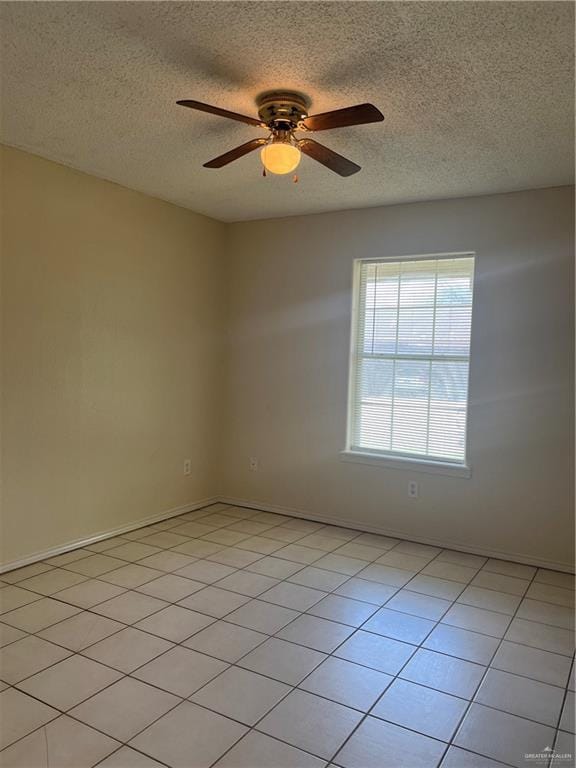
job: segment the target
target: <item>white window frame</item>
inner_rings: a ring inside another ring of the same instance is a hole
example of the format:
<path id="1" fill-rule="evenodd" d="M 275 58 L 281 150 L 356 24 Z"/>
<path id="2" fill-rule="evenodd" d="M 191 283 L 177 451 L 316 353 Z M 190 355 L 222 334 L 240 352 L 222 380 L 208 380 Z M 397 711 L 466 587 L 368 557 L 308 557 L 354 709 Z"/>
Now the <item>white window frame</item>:
<path id="1" fill-rule="evenodd" d="M 367 263 L 434 260 L 441 259 L 472 258 L 476 259 L 476 252 L 467 251 L 465 252 L 447 252 L 417 255 L 407 255 L 373 258 L 354 258 L 353 267 L 352 304 L 351 319 L 349 369 L 346 432 L 346 447 L 340 454 L 340 458 L 344 461 L 394 469 L 406 470 L 464 478 L 471 478 L 471 467 L 468 461 L 468 433 L 470 402 L 470 393 L 469 389 L 471 348 L 468 357 L 468 391 L 465 433 L 465 463 L 438 460 L 433 458 L 380 451 L 360 450 L 352 448 L 353 420 L 353 405 L 355 396 L 357 352 L 357 331 L 360 308 L 360 293 L 361 267 Z"/>

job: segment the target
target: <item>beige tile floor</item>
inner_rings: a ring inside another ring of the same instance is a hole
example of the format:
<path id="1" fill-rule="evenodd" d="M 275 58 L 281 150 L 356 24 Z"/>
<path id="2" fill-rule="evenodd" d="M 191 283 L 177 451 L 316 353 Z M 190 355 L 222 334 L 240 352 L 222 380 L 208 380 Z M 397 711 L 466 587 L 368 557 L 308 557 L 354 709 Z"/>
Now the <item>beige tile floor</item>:
<path id="1" fill-rule="evenodd" d="M 437 768 L 483 768 L 574 765 L 574 714 L 574 581 L 570 575 L 218 503 L 0 576 L 0 714 L 2 718 L 0 764 L 6 768 L 154 768 Z"/>

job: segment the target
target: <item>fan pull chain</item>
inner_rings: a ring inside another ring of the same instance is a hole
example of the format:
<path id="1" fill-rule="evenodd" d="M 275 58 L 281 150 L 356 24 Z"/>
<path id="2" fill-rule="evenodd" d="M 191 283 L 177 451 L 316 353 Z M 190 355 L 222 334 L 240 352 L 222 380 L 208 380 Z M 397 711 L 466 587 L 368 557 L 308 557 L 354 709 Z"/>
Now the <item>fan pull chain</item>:
<path id="1" fill-rule="evenodd" d="M 297 174 L 295 174 L 293 178 L 293 183 L 297 183 L 299 182 L 299 178 Z"/>
<path id="2" fill-rule="evenodd" d="M 264 167 L 262 171 L 262 176 L 265 177 L 267 176 L 266 170 Z"/>

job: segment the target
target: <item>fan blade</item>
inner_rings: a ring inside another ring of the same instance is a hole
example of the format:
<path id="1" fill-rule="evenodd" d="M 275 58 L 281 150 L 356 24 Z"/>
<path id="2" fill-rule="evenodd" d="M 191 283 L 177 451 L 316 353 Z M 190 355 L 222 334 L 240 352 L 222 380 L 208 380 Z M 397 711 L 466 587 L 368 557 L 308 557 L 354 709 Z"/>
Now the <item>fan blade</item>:
<path id="1" fill-rule="evenodd" d="M 367 103 L 307 117 L 303 122 L 305 128 L 311 131 L 318 131 L 383 121 L 384 117 L 376 107 L 368 103 Z"/>
<path id="2" fill-rule="evenodd" d="M 203 167 L 210 168 L 220 168 L 249 153 L 257 149 L 266 143 L 266 139 L 262 138 L 257 138 L 245 143 L 226 153 L 215 158 L 209 162 L 205 163 Z"/>
<path id="3" fill-rule="evenodd" d="M 227 118 L 258 127 L 265 127 L 263 123 L 258 119 L 243 115 L 200 102 L 192 100 L 182 100 L 175 102 L 179 105 Z"/>
<path id="4" fill-rule="evenodd" d="M 341 176 L 346 177 L 354 174 L 361 170 L 360 166 L 312 139 L 305 138 L 299 141 L 298 144 L 302 152 Z"/>

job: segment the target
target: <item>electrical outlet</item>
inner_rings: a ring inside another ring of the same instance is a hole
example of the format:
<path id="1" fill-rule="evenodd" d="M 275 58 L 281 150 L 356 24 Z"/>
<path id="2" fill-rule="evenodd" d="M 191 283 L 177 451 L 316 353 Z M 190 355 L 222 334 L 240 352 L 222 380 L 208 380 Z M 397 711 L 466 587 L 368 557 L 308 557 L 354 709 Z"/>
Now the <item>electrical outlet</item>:
<path id="1" fill-rule="evenodd" d="M 249 462 L 249 467 L 250 471 L 257 471 L 259 467 L 259 463 L 258 458 L 254 457 L 250 457 Z"/>
<path id="2" fill-rule="evenodd" d="M 191 474 L 192 464 L 191 459 L 185 459 L 183 467 L 183 471 L 184 475 L 189 475 Z"/>
<path id="3" fill-rule="evenodd" d="M 417 482 L 415 481 L 409 481 L 408 486 L 408 496 L 411 498 L 418 498 L 419 494 L 419 487 Z"/>

